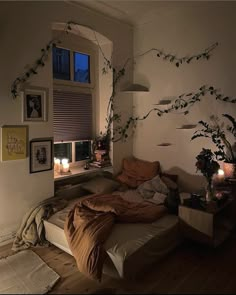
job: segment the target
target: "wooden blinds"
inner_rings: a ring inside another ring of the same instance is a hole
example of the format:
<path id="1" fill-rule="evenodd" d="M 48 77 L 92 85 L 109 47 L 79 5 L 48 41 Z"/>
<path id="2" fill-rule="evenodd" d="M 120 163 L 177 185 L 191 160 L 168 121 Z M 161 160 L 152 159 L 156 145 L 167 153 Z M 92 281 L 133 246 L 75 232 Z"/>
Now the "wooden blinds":
<path id="1" fill-rule="evenodd" d="M 54 90 L 53 93 L 54 119 L 54 141 L 67 141 L 88 139 L 92 139 L 92 95 L 90 94 L 79 93 L 59 90 Z"/>

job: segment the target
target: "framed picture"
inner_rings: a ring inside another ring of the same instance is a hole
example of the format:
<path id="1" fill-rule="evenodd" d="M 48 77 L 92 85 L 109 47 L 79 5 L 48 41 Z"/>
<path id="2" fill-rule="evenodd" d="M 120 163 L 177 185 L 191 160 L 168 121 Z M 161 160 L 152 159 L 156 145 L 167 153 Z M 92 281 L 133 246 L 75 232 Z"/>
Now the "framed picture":
<path id="1" fill-rule="evenodd" d="M 2 161 L 17 160 L 26 158 L 28 153 L 27 149 L 28 143 L 28 126 L 18 125 L 17 126 L 13 125 L 5 125 L 1 127 L 2 131 Z"/>
<path id="2" fill-rule="evenodd" d="M 34 139 L 30 141 L 30 173 L 42 172 L 43 171 L 52 170 L 53 168 L 52 154 L 53 142 L 52 138 L 48 138 L 46 139 Z"/>
<path id="3" fill-rule="evenodd" d="M 23 100 L 23 121 L 32 121 L 39 122 L 46 121 L 47 116 L 46 112 L 47 110 L 48 90 L 47 88 L 31 87 L 24 89 Z"/>

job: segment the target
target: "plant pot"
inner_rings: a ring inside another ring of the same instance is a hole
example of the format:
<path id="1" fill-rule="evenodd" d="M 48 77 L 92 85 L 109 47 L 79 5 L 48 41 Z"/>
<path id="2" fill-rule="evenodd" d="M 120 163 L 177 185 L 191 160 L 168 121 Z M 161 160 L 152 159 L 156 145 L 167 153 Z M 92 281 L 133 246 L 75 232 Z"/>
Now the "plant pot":
<path id="1" fill-rule="evenodd" d="M 236 177 L 236 163 L 230 163 L 224 162 L 223 164 L 223 168 L 225 176 L 225 178 L 231 178 L 235 179 Z"/>

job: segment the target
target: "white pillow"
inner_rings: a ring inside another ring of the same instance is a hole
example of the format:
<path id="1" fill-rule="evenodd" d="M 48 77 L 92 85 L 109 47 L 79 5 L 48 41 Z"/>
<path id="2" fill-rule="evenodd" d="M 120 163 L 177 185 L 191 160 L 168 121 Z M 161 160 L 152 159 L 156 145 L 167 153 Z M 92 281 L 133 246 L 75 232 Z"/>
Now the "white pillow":
<path id="1" fill-rule="evenodd" d="M 152 179 L 145 182 L 138 187 L 137 190 L 142 196 L 144 198 L 148 199 L 153 197 L 156 191 L 157 192 L 167 195 L 169 192 L 169 190 L 165 183 L 162 181 L 159 175 L 157 175 Z"/>
<path id="2" fill-rule="evenodd" d="M 166 194 L 161 194 L 163 193 L 156 192 L 153 197 L 153 200 L 156 201 L 157 204 L 163 204 L 166 198 Z"/>

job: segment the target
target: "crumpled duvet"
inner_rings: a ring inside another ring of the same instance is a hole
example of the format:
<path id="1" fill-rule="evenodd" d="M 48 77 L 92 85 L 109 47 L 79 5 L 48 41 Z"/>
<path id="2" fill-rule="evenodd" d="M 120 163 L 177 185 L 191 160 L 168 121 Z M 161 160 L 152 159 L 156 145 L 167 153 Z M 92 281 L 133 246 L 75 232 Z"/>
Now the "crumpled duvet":
<path id="1" fill-rule="evenodd" d="M 23 250 L 32 246 L 41 245 L 46 245 L 47 243 L 44 236 L 44 232 L 43 219 L 47 219 L 54 213 L 65 208 L 68 204 L 68 200 L 57 198 L 59 197 L 51 197 L 39 203 L 33 207 L 26 213 L 16 234 L 16 236 L 13 242 L 12 250 L 15 251 Z"/>
<path id="2" fill-rule="evenodd" d="M 69 213 L 65 223 L 64 229 L 67 240 L 72 253 L 76 260 L 79 270 L 90 278 L 100 281 L 102 276 L 102 270 L 105 259 L 107 255 L 103 247 L 103 245 L 111 231 L 114 222 L 139 223 L 153 222 L 167 213 L 167 209 L 162 205 L 158 206 L 147 202 L 138 203 L 134 202 L 129 202 L 118 196 L 110 194 L 105 195 L 94 195 L 77 203 Z"/>

